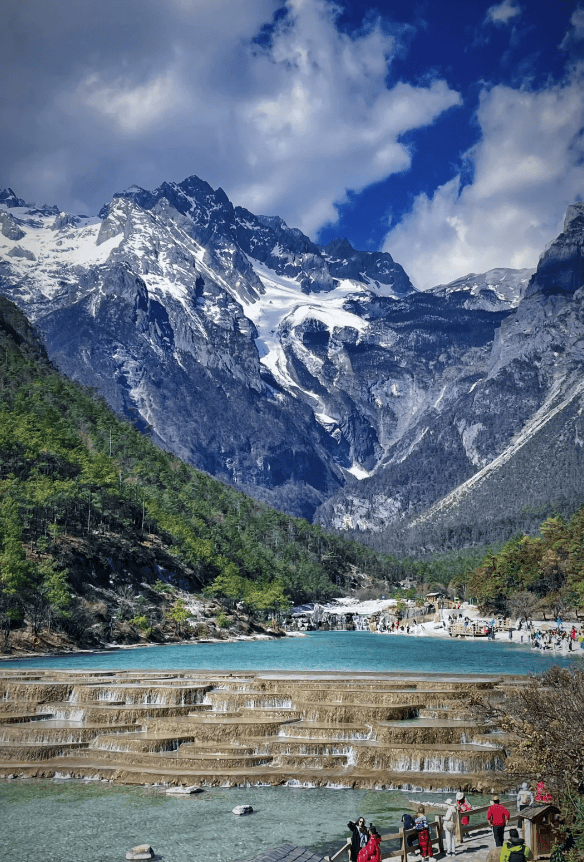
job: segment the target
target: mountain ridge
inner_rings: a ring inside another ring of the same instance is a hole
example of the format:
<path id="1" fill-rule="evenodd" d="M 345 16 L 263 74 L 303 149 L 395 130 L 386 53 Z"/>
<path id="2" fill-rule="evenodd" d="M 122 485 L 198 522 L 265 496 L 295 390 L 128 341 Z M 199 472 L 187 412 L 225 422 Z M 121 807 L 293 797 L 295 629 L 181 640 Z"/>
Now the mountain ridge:
<path id="1" fill-rule="evenodd" d="M 568 213 L 565 232 L 544 252 L 536 271 L 496 269 L 420 293 L 388 253 L 356 251 L 345 238 L 321 247 L 276 216 L 253 215 L 195 176 L 148 191 L 135 186 L 115 194 L 96 219 L 60 213 L 57 207 L 29 207 L 9 189 L 1 193 L 0 291 L 20 305 L 42 333 L 51 360 L 69 376 L 98 389 L 117 412 L 131 418 L 162 447 L 277 508 L 318 521 L 332 528 L 384 533 L 417 518 L 504 453 L 548 401 L 555 385 L 565 395 L 583 362 L 569 328 L 580 331 L 580 307 L 558 327 L 546 302 L 560 296 L 571 302 L 582 280 L 581 249 L 584 232 L 580 204 Z"/>

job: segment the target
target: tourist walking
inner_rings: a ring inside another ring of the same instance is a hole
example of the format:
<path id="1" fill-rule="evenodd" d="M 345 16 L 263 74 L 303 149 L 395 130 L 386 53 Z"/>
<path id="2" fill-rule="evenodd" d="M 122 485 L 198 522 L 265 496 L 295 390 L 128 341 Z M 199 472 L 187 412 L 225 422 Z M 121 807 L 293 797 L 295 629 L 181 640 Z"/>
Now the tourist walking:
<path id="1" fill-rule="evenodd" d="M 421 855 L 423 859 L 427 859 L 429 857 L 433 857 L 433 851 L 429 828 L 427 819 L 425 815 L 425 809 L 423 805 L 419 805 L 417 809 L 417 815 L 415 819 L 415 824 L 418 831 L 418 839 Z"/>
<path id="2" fill-rule="evenodd" d="M 510 813 L 500 802 L 499 795 L 494 795 L 487 812 L 487 821 L 491 824 L 496 847 L 501 847 L 503 843 L 505 827 L 510 818 Z"/>
<path id="3" fill-rule="evenodd" d="M 369 834 L 365 825 L 365 820 L 363 817 L 359 817 L 356 822 L 350 821 L 347 825 L 351 832 L 351 843 L 349 851 L 350 862 L 357 862 L 357 860 L 360 850 L 365 847 L 369 839 Z"/>
<path id="4" fill-rule="evenodd" d="M 444 828 L 445 846 L 446 855 L 450 856 L 455 855 L 456 851 L 455 819 L 457 815 L 457 809 L 451 798 L 446 800 L 447 809 L 443 821 Z"/>
<path id="5" fill-rule="evenodd" d="M 509 838 L 502 848 L 499 862 L 525 862 L 532 859 L 533 855 L 529 847 L 525 846 L 524 839 L 520 837 L 518 831 L 513 828 L 509 830 Z"/>
<path id="6" fill-rule="evenodd" d="M 370 823 L 368 832 L 369 836 L 367 844 L 360 850 L 357 858 L 357 862 L 381 862 L 381 857 L 380 846 L 381 838 L 374 825 Z"/>

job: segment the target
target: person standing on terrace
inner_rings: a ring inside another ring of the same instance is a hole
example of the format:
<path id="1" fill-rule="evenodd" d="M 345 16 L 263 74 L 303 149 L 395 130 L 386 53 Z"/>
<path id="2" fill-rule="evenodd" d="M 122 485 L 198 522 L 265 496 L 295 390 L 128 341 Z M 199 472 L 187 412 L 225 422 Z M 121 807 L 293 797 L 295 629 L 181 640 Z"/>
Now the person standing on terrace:
<path id="1" fill-rule="evenodd" d="M 499 862 L 528 862 L 533 859 L 533 855 L 529 847 L 526 846 L 524 840 L 519 835 L 517 829 L 509 829 L 509 840 L 503 846 L 500 856 Z"/>
<path id="2" fill-rule="evenodd" d="M 433 857 L 433 851 L 429 828 L 427 819 L 425 815 L 425 809 L 423 805 L 419 805 L 417 809 L 417 815 L 415 819 L 415 824 L 418 831 L 418 838 L 420 850 L 423 859 L 427 859 L 429 857 Z"/>
<path id="3" fill-rule="evenodd" d="M 534 801 L 534 793 L 530 790 L 527 782 L 523 782 L 519 791 L 516 799 L 518 814 L 525 808 L 529 807 Z M 518 828 L 522 829 L 523 818 L 518 817 Z"/>
<path id="4" fill-rule="evenodd" d="M 381 857 L 380 846 L 381 838 L 376 828 L 371 822 L 368 830 L 369 839 L 365 847 L 362 848 L 359 853 L 357 862 L 381 862 Z"/>
<path id="5" fill-rule="evenodd" d="M 369 835 L 365 823 L 365 819 L 360 816 L 356 822 L 351 821 L 347 824 L 352 833 L 349 851 L 350 862 L 356 862 L 360 851 L 368 843 Z"/>
<path id="6" fill-rule="evenodd" d="M 455 822 L 456 812 L 456 807 L 453 803 L 453 801 L 450 797 L 446 802 L 447 807 L 443 821 L 445 842 L 445 854 L 451 856 L 456 854 L 456 836 L 455 832 L 456 826 Z"/>
<path id="7" fill-rule="evenodd" d="M 472 810 L 472 806 L 466 799 L 464 792 L 460 791 L 456 793 L 456 808 L 462 812 L 466 812 Z M 467 816 L 463 816 L 461 819 L 461 826 L 468 826 L 471 819 Z"/>

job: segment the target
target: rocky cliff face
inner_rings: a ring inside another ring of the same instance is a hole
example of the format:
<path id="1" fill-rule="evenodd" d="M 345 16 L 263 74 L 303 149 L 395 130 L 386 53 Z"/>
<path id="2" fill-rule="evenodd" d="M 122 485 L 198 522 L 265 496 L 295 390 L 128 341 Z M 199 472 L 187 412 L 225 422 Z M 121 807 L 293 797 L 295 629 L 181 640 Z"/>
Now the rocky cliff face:
<path id="1" fill-rule="evenodd" d="M 546 295 L 563 293 L 572 294 L 581 287 L 584 282 L 584 203 L 577 203 L 569 206 L 565 218 L 563 232 L 547 249 L 540 259 L 537 269 L 527 288 L 527 296 L 542 294 Z"/>
<path id="2" fill-rule="evenodd" d="M 417 414 L 404 436 L 387 454 L 372 476 L 337 493 L 318 511 L 321 522 L 333 527 L 397 535 L 396 544 L 389 540 L 385 546 L 407 550 L 414 546 L 431 550 L 444 547 L 508 537 L 520 527 L 536 526 L 553 511 L 570 512 L 583 503 L 584 384 L 584 282 L 581 253 L 584 235 L 581 206 L 570 207 L 564 231 L 542 256 L 537 269 L 527 284 L 523 274 L 515 311 L 502 317 L 489 340 L 479 349 L 450 357 L 439 374 L 443 395 L 439 402 Z M 459 293 L 459 283 L 430 292 L 454 301 Z M 460 358 L 467 362 L 468 374 L 464 378 Z M 467 306 L 463 293 L 457 300 Z"/>
<path id="3" fill-rule="evenodd" d="M 388 254 L 359 252 L 342 239 L 321 247 L 277 217 L 257 216 L 232 204 L 221 191 L 192 176 L 180 184 L 165 183 L 152 192 L 134 186 L 116 195 L 96 219 L 60 213 L 57 208 L 28 206 L 10 190 L 0 193 L 0 291 L 19 305 L 41 332 L 52 361 L 71 377 L 98 389 L 112 406 L 181 458 L 290 513 L 319 518 L 326 526 L 374 531 L 419 515 L 498 458 L 571 392 L 580 370 L 578 285 L 582 283 L 582 205 L 570 209 L 564 233 L 543 257 L 528 285 L 530 272 L 499 269 L 465 278 L 422 294 L 414 290 L 405 272 Z"/>

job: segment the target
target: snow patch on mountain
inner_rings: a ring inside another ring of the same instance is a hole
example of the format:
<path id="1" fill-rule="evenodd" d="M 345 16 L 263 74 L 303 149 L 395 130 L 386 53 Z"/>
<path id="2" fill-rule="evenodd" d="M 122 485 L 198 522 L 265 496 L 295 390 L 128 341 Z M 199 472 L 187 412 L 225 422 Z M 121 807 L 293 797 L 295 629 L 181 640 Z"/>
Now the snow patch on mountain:
<path id="1" fill-rule="evenodd" d="M 493 310 L 498 307 L 515 308 L 525 294 L 529 280 L 536 270 L 528 269 L 495 268 L 479 275 L 472 273 L 448 283 L 433 287 L 428 292 L 435 295 L 460 301 L 465 309 L 480 308 L 486 310 Z"/>
<path id="2" fill-rule="evenodd" d="M 243 301 L 244 314 L 253 321 L 258 333 L 256 341 L 262 364 L 271 371 L 275 378 L 285 389 L 298 390 L 298 383 L 292 378 L 287 369 L 288 362 L 280 338 L 283 329 L 293 330 L 309 318 L 321 322 L 331 334 L 337 328 L 353 328 L 362 334 L 369 326 L 359 315 L 345 310 L 344 305 L 349 297 L 368 292 L 364 285 L 345 279 L 337 282 L 334 290 L 308 296 L 302 292 L 301 286 L 296 278 L 278 274 L 260 262 L 248 256 L 250 262 L 265 288 L 264 294 L 252 301 Z"/>
<path id="3" fill-rule="evenodd" d="M 11 207 L 10 214 L 24 229 L 17 243 L 0 234 L 0 258 L 10 258 L 11 269 L 22 279 L 34 278 L 35 287 L 49 300 L 63 289 L 62 276 L 64 271 L 82 267 L 98 266 L 106 262 L 113 250 L 119 246 L 122 236 L 113 237 L 100 245 L 96 243 L 102 222 L 98 218 L 77 217 L 78 225 L 67 223 L 62 228 L 54 229 L 55 214 L 39 215 L 36 211 L 32 216 L 30 207 Z M 9 254 L 17 246 L 26 253 L 17 255 Z M 5 205 L 0 204 L 0 209 L 6 209 Z"/>

